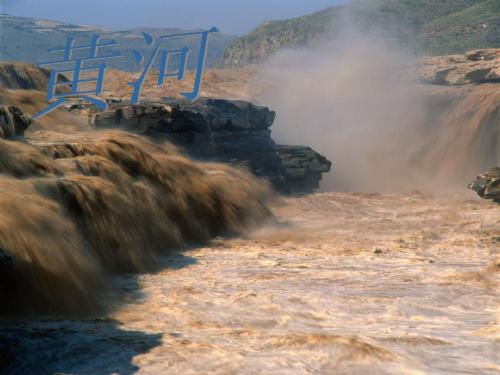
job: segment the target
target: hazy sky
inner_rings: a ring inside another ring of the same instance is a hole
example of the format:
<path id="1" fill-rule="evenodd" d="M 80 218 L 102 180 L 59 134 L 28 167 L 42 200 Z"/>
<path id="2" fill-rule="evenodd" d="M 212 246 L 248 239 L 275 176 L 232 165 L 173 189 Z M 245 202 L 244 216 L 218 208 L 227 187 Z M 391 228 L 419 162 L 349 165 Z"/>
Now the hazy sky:
<path id="1" fill-rule="evenodd" d="M 248 32 L 260 23 L 267 20 L 292 18 L 346 2 L 346 0 L 0 0 L 0 12 L 13 15 L 48 19 L 78 24 L 89 24 L 114 29 L 121 29 L 146 26 L 157 27 L 206 28 L 214 25 L 220 28 L 222 32 L 229 34 L 242 34 Z"/>

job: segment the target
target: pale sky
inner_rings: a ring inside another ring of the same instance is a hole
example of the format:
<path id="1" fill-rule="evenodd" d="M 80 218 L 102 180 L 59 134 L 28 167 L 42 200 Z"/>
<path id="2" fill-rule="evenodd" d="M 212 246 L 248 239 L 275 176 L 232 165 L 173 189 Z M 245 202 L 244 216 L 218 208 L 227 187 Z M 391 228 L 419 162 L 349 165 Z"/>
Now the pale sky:
<path id="1" fill-rule="evenodd" d="M 347 2 L 346 0 L 84 0 L 0 0 L 0 11 L 12 15 L 47 19 L 76 24 L 94 25 L 112 29 L 124 29 L 136 27 L 176 27 L 189 29 L 196 28 L 207 28 L 215 25 L 225 34 L 243 34 L 249 31 L 259 24 L 267 20 L 292 18 Z"/>

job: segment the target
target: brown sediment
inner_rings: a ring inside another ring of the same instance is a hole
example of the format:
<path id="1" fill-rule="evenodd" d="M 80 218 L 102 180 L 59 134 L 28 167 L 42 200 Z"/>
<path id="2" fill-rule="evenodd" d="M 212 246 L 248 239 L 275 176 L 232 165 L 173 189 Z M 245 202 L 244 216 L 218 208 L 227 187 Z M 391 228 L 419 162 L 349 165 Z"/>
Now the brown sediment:
<path id="1" fill-rule="evenodd" d="M 275 337 L 270 340 L 272 346 L 276 347 L 313 346 L 319 346 L 323 347 L 329 345 L 339 345 L 352 350 L 349 356 L 351 359 L 363 357 L 372 357 L 381 360 L 390 360 L 394 358 L 393 354 L 384 349 L 364 341 L 361 338 L 338 335 L 333 335 L 314 333 L 315 334 L 295 333 L 288 333 L 281 337 Z"/>
<path id="2" fill-rule="evenodd" d="M 267 185 L 245 172 L 221 165 L 196 163 L 185 157 L 172 145 L 154 145 L 136 136 L 118 132 L 93 134 L 92 141 L 87 140 L 39 146 L 17 141 L 0 141 L 0 170 L 3 175 L 0 179 L 0 244 L 4 258 L 10 261 L 0 265 L 2 272 L 1 301 L 0 312 L 47 312 L 80 313 L 87 312 L 97 307 L 106 289 L 104 280 L 110 272 L 136 272 L 145 270 L 148 264 L 154 263 L 155 256 L 191 244 L 204 242 L 218 235 L 240 233 L 272 216 L 263 201 L 268 197 Z"/>
<path id="3" fill-rule="evenodd" d="M 495 274 L 500 272 L 500 258 L 498 258 L 491 262 L 491 263 L 486 270 L 486 273 L 489 274 Z"/>
<path id="4" fill-rule="evenodd" d="M 114 315 L 127 329 L 154 332 L 175 332 L 173 339 L 167 335 L 160 349 L 134 358 L 144 373 L 216 372 L 223 367 L 229 373 L 257 372 L 261 373 L 338 374 L 494 373 L 495 345 L 498 340 L 497 297 L 490 268 L 496 268 L 495 254 L 498 248 L 498 206 L 475 197 L 453 197 L 401 195 L 372 195 L 348 193 L 322 193 L 299 198 L 284 198 L 281 206 L 273 206 L 273 213 L 290 225 L 263 228 L 242 238 L 212 241 L 211 246 L 196 249 L 188 254 L 198 261 L 192 267 L 175 270 L 167 270 L 142 278 L 146 297 L 139 302 L 126 305 Z M 476 282 L 477 273 L 493 283 Z M 144 309 L 156 312 L 147 318 L 142 317 Z M 462 275 L 472 275 L 472 279 L 463 281 Z M 183 339 L 189 340 L 191 344 L 181 345 Z"/>
<path id="5" fill-rule="evenodd" d="M 412 345 L 450 345 L 450 343 L 444 340 L 439 339 L 431 337 L 421 336 L 397 336 L 384 338 L 381 341 L 389 342 L 399 344 L 397 343 L 402 343 Z"/>

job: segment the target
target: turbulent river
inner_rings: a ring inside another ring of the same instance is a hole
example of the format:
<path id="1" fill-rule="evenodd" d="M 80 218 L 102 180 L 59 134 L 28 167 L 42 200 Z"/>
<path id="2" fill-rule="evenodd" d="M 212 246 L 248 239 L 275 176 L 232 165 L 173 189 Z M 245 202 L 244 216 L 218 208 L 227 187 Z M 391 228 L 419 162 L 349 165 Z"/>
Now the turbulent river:
<path id="1" fill-rule="evenodd" d="M 210 245 L 163 258 L 156 271 L 136 276 L 116 276 L 113 281 L 127 300 L 108 317 L 90 320 L 31 320 L 8 325 L 2 329 L 17 343 L 13 372 L 23 374 L 50 374 L 54 372 L 69 374 L 180 374 L 203 373 L 232 374 L 492 374 L 499 372 L 498 282 L 499 278 L 500 222 L 498 205 L 471 196 L 440 198 L 417 193 L 406 195 L 390 195 L 346 193 L 321 193 L 301 198 L 284 199 L 272 209 L 281 224 L 240 237 L 213 240 Z"/>

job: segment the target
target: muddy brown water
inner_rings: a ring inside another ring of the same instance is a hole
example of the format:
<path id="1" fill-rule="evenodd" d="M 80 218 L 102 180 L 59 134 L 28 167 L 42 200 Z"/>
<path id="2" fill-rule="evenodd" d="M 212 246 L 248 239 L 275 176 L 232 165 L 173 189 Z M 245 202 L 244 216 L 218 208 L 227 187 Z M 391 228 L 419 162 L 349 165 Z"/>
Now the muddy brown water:
<path id="1" fill-rule="evenodd" d="M 16 373 L 121 374 L 483 374 L 499 374 L 499 294 L 500 206 L 471 196 L 439 198 L 419 194 L 393 195 L 343 193 L 321 193 L 302 198 L 286 199 L 272 210 L 284 225 L 263 229 L 242 238 L 217 239 L 208 246 L 161 259 L 165 266 L 162 270 L 135 278 L 126 276 L 114 279 L 117 287 L 136 296 L 106 319 L 82 321 L 27 321 L 9 329 L 19 342 Z"/>

